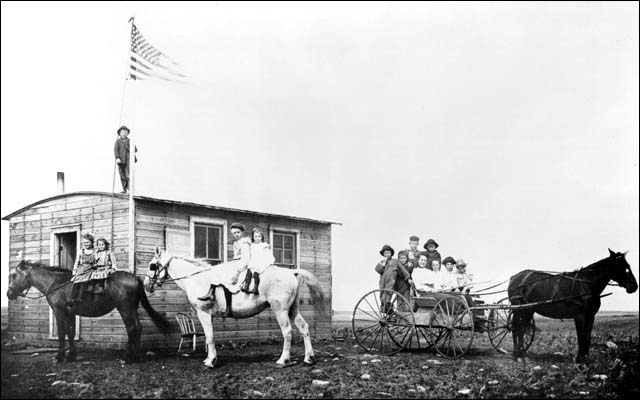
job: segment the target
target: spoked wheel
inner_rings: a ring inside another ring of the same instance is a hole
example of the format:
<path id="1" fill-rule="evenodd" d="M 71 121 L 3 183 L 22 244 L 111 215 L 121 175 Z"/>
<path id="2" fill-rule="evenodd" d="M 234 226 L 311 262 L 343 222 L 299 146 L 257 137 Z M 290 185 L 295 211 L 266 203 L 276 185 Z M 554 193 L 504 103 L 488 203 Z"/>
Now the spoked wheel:
<path id="1" fill-rule="evenodd" d="M 488 333 L 489 339 L 493 347 L 498 351 L 507 354 L 513 354 L 513 340 L 512 336 L 513 324 L 513 312 L 509 309 L 492 309 L 489 314 L 488 323 Z M 535 337 L 535 323 L 532 316 L 530 325 L 526 328 L 523 339 L 523 351 L 526 352 L 531 346 Z M 508 297 L 500 300 L 497 304 L 509 304 Z"/>
<path id="2" fill-rule="evenodd" d="M 444 329 L 432 329 L 431 327 L 422 325 L 414 325 L 413 333 L 405 346 L 405 349 L 411 351 L 422 351 L 430 349 L 440 340 L 444 333 Z"/>
<path id="3" fill-rule="evenodd" d="M 430 324 L 430 329 L 436 332 L 441 332 L 441 338 L 435 343 L 435 348 L 438 353 L 445 357 L 455 359 L 463 356 L 469 349 L 473 341 L 474 326 L 473 323 L 473 316 L 466 302 L 459 296 L 451 295 L 443 298 L 436 304 L 433 310 L 434 314 Z"/>
<path id="4" fill-rule="evenodd" d="M 355 306 L 352 318 L 352 327 L 355 338 L 359 345 L 369 353 L 384 355 L 392 355 L 402 350 L 411 337 L 414 326 L 414 318 L 407 299 L 395 291 L 383 289 L 384 290 L 374 290 L 364 295 Z"/>

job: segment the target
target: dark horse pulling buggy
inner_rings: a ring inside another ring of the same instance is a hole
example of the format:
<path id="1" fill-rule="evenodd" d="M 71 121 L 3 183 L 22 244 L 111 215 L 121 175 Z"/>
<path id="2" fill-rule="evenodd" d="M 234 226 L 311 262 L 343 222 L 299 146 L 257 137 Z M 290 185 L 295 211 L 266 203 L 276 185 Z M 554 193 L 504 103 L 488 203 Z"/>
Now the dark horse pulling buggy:
<path id="1" fill-rule="evenodd" d="M 486 304 L 480 299 L 481 293 L 468 295 L 451 292 L 415 293 L 408 299 L 397 292 L 389 290 L 374 290 L 364 295 L 355 306 L 352 319 L 353 333 L 360 346 L 370 353 L 389 355 L 405 350 L 424 350 L 433 348 L 445 358 L 461 358 L 471 347 L 475 333 L 487 333 L 492 346 L 500 352 L 513 352 L 514 358 L 521 358 L 533 343 L 536 331 L 533 316 L 536 312 L 548 318 L 574 319 L 578 337 L 578 354 L 575 362 L 584 362 L 588 356 L 594 317 L 600 306 L 600 297 L 606 286 L 613 280 L 631 294 L 639 288 L 623 253 L 609 251 L 609 257 L 573 272 L 555 273 L 530 270 L 523 271 L 511 277 L 508 288 L 508 297 L 494 304 Z M 506 338 L 510 332 L 513 336 L 512 347 Z M 390 299 L 390 305 L 383 306 L 381 299 Z"/>

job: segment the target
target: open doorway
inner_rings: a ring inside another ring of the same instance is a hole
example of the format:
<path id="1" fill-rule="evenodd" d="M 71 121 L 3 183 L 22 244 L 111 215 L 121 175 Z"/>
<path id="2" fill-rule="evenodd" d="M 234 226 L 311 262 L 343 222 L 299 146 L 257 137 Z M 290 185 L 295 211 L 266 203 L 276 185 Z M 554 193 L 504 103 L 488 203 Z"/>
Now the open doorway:
<path id="1" fill-rule="evenodd" d="M 53 266 L 72 270 L 79 250 L 79 238 L 81 230 L 81 225 L 53 227 L 51 229 L 50 265 Z M 49 310 L 49 339 L 56 339 L 58 338 L 56 321 L 51 307 Z M 76 340 L 80 340 L 80 317 L 76 316 Z"/>
<path id="2" fill-rule="evenodd" d="M 76 257 L 77 247 L 77 232 L 65 232 L 56 234 L 55 233 L 54 262 L 51 264 L 58 267 L 72 270 Z"/>

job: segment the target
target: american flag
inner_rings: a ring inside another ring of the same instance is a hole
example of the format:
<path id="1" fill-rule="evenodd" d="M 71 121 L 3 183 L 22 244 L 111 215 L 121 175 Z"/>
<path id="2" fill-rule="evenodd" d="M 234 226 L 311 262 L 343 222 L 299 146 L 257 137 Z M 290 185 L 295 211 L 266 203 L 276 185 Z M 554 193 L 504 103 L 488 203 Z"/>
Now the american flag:
<path id="1" fill-rule="evenodd" d="M 158 50 L 147 41 L 134 24 L 132 24 L 130 55 L 130 66 L 128 76 L 129 79 L 140 80 L 155 78 L 171 81 L 181 81 L 188 77 L 177 70 L 179 65 L 167 57 L 165 54 Z"/>

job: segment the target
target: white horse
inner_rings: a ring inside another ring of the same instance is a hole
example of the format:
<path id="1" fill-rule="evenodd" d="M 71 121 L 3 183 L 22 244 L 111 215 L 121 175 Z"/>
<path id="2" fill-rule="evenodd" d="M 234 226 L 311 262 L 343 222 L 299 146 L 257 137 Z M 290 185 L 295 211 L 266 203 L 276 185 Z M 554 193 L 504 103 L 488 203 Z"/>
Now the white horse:
<path id="1" fill-rule="evenodd" d="M 308 325 L 299 312 L 299 281 L 308 285 L 317 310 L 324 303 L 324 296 L 317 278 L 310 272 L 303 270 L 290 270 L 270 265 L 261 275 L 259 295 L 240 292 L 231 295 L 231 312 L 229 316 L 238 319 L 251 317 L 270 307 L 274 313 L 283 335 L 284 341 L 282 354 L 275 364 L 279 367 L 291 366 L 290 352 L 292 333 L 292 322 L 297 327 L 304 340 L 305 352 L 304 364 L 311 365 L 315 362 L 309 332 Z M 187 295 L 189 302 L 196 311 L 205 333 L 207 348 L 207 356 L 203 363 L 211 369 L 217 360 L 217 354 L 213 340 L 212 318 L 217 311 L 216 302 L 198 300 L 197 297 L 209 291 L 210 281 L 202 278 L 216 270 L 208 264 L 172 255 L 165 251 L 161 253 L 156 246 L 154 257 L 149 264 L 149 269 L 144 281 L 144 288 L 152 293 L 156 284 L 160 287 L 169 275 Z M 224 295 L 222 288 L 217 286 L 215 293 L 216 299 Z"/>

